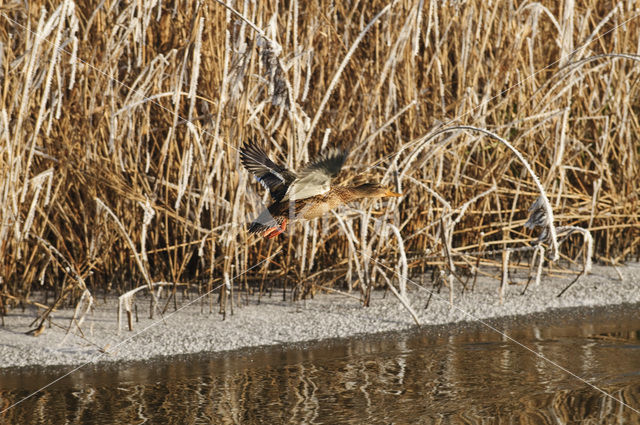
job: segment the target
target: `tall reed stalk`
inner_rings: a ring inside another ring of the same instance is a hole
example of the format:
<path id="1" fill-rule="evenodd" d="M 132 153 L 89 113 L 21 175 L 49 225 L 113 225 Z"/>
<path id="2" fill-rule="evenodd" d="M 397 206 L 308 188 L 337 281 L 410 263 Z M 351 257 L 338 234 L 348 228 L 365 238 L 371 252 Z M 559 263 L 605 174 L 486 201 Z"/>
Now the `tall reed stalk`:
<path id="1" fill-rule="evenodd" d="M 151 282 L 222 283 L 271 254 L 278 245 L 286 245 L 285 253 L 230 284 L 227 312 L 244 290 L 266 290 L 266 283 L 296 287 L 303 281 L 311 294 L 315 284 L 363 290 L 397 284 L 400 298 L 408 291 L 390 270 L 404 277 L 432 268 L 449 269 L 458 276 L 481 264 L 503 265 L 499 250 L 532 247 L 530 254 L 545 252 L 580 271 L 583 242 L 577 237 L 547 251 L 536 245 L 536 235 L 523 230 L 528 207 L 545 192 L 547 212 L 557 227 L 588 229 L 593 258 L 613 265 L 640 255 L 640 123 L 640 18 L 632 3 L 605 1 L 486 2 L 392 1 L 353 2 L 183 2 L 174 6 L 160 2 L 50 3 L 36 0 L 0 9 L 0 264 L 0 303 L 3 309 L 45 287 L 73 302 L 107 289 L 121 294 Z M 248 138 L 256 138 L 269 153 L 295 169 L 322 150 L 335 145 L 351 150 L 340 184 L 371 179 L 395 187 L 404 197 L 387 203 L 359 202 L 307 225 L 293 224 L 290 237 L 269 241 L 247 235 L 246 224 L 259 213 L 266 198 L 262 189 L 240 166 L 238 149 Z M 390 266 L 388 271 L 370 257 Z"/>

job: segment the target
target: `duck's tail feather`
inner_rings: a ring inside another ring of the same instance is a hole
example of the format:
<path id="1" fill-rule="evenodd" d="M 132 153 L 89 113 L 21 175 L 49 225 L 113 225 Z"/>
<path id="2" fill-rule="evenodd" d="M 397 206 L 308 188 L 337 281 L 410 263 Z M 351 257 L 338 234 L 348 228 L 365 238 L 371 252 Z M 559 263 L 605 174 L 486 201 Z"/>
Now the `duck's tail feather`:
<path id="1" fill-rule="evenodd" d="M 277 224 L 271 225 L 260 223 L 256 221 L 255 221 L 250 224 L 248 231 L 250 233 L 261 233 L 272 228 L 277 227 Z"/>
<path id="2" fill-rule="evenodd" d="M 281 228 L 285 219 L 284 217 L 280 216 L 272 216 L 268 210 L 264 210 L 250 225 L 248 229 L 249 233 L 262 233 L 271 229 L 277 228 Z"/>

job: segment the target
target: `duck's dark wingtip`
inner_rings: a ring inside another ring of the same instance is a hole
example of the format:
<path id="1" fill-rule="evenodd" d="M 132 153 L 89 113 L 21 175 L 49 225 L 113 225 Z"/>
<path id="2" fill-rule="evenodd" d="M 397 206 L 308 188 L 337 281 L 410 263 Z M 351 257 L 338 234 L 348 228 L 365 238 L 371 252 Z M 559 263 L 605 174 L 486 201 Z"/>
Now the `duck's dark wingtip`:
<path id="1" fill-rule="evenodd" d="M 261 150 L 258 146 L 253 139 L 248 139 L 243 142 L 239 150 L 241 155 L 241 156 L 245 156 L 249 153 L 256 150 Z"/>
<path id="2" fill-rule="evenodd" d="M 243 144 L 239 150 L 240 152 L 240 160 L 244 167 L 250 172 L 255 173 L 257 167 L 266 166 L 271 169 L 274 165 L 269 159 L 265 152 L 253 141 L 250 139 Z"/>
<path id="3" fill-rule="evenodd" d="M 257 143 L 255 138 L 248 138 L 244 140 L 240 149 L 241 151 L 244 150 L 250 150 L 250 149 L 258 147 L 258 143 Z"/>

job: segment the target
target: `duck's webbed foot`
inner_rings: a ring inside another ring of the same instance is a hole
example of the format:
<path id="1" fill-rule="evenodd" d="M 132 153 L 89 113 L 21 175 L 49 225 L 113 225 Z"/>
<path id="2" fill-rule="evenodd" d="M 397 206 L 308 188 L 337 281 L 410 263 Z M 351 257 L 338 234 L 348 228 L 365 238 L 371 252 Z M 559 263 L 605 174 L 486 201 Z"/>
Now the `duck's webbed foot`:
<path id="1" fill-rule="evenodd" d="M 264 237 L 268 239 L 272 239 L 283 233 L 286 229 L 287 225 L 287 219 L 285 218 L 282 222 L 280 226 L 273 227 L 266 230 L 263 234 Z"/>

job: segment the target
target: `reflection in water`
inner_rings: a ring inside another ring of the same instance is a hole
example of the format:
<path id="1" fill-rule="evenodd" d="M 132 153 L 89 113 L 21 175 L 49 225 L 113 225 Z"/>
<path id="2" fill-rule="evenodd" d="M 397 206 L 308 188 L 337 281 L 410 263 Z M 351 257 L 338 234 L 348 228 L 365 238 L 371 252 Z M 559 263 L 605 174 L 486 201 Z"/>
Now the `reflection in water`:
<path id="1" fill-rule="evenodd" d="M 462 329 L 442 327 L 411 334 L 395 334 L 344 341 L 321 342 L 304 347 L 279 347 L 227 354 L 187 356 L 167 361 L 83 369 L 5 413 L 0 422 L 9 424 L 156 423 L 194 424 L 199 423 L 427 423 L 472 424 L 505 423 L 540 424 L 590 423 L 595 424 L 640 423 L 640 415 L 514 344 L 478 325 L 472 325 Z M 521 319 L 522 324 L 509 323 L 507 332 L 522 343 L 558 363 L 636 409 L 640 409 L 640 322 L 635 307 L 614 313 L 602 310 L 587 317 L 559 316 L 555 318 Z M 66 372 L 68 368 L 40 369 L 0 373 L 0 410 Z M 508 324 L 504 321 L 498 324 L 503 330 Z"/>

